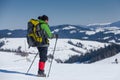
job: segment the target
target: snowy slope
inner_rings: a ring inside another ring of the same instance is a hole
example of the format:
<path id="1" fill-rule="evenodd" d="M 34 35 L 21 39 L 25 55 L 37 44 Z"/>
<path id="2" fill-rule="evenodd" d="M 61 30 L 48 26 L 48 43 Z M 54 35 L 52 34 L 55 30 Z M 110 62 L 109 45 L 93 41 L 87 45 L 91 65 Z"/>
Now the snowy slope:
<path id="1" fill-rule="evenodd" d="M 94 63 L 98 64 L 115 64 L 115 59 L 118 59 L 118 63 L 120 63 L 120 53 L 116 54 L 115 56 L 108 58 L 105 59 Z"/>
<path id="2" fill-rule="evenodd" d="M 70 64 L 60 64 L 53 61 L 52 69 L 49 78 L 44 78 L 36 77 L 38 66 L 39 57 L 37 55 L 37 57 L 28 75 L 25 75 L 35 55 L 36 54 L 28 54 L 30 55 L 26 57 L 22 57 L 18 55 L 15 55 L 15 53 L 9 52 L 0 52 L 0 80 L 40 80 L 38 79 L 47 80 L 120 80 L 119 74 L 120 70 L 120 64 L 114 64 L 110 63 L 113 62 L 115 58 L 116 58 L 120 59 L 119 54 L 113 57 L 114 58 L 109 58 L 95 63 L 89 64 L 76 64 L 78 63 Z M 97 49 L 101 47 L 104 47 L 104 45 L 109 45 L 106 43 L 102 43 L 94 41 L 88 41 L 73 39 L 59 39 L 57 45 L 55 55 L 55 59 L 59 59 L 63 60 L 63 61 L 67 59 L 72 55 L 81 55 L 82 52 L 83 54 L 91 49 Z M 35 48 L 31 48 L 29 49 L 25 38 L 2 38 L 4 39 L 0 39 L 0 41 L 4 41 L 6 43 L 0 48 L 7 49 L 18 49 L 19 46 L 21 46 L 21 50 L 23 51 L 36 53 L 37 51 L 37 49 Z M 54 42 L 55 44 L 55 39 L 51 39 L 53 40 L 50 40 L 50 45 L 48 53 L 50 54 L 53 52 Z M 46 63 L 45 72 L 47 75 L 49 67 L 50 63 L 48 60 Z M 71 48 L 73 48 L 76 50 L 81 51 L 80 53 L 78 52 L 72 51 Z M 78 45 L 78 43 L 82 44 L 82 46 Z M 73 43 L 72 44 L 68 43 L 69 41 Z"/>
<path id="3" fill-rule="evenodd" d="M 32 62 L 28 62 L 25 57 L 21 57 L 17 55 L 13 55 L 15 54 L 13 53 L 0 52 L 0 79 L 3 80 L 120 80 L 120 75 L 119 77 L 120 71 L 120 64 L 98 64 L 102 62 L 101 61 L 96 64 L 95 63 L 91 64 L 60 64 L 53 62 L 52 69 L 50 75 L 50 77 L 48 78 L 44 78 L 34 76 L 37 74 L 37 64 L 39 59 L 38 56 L 34 63 L 28 75 L 25 75 L 26 72 L 28 68 L 31 63 Z M 46 63 L 45 72 L 47 75 L 49 67 L 49 62 Z M 30 54 L 29 58 L 32 60 L 34 56 L 33 54 Z M 119 55 L 117 56 L 116 54 L 116 57 L 119 57 Z"/>
<path id="4" fill-rule="evenodd" d="M 104 45 L 109 45 L 106 43 L 102 43 L 95 41 L 77 40 L 79 39 L 58 39 L 57 44 L 55 56 L 55 59 L 59 59 L 63 61 L 63 62 L 67 59 L 73 55 L 79 55 L 84 54 L 90 50 L 93 49 L 93 50 L 106 46 Z M 36 48 L 30 47 L 32 48 L 28 48 L 28 47 L 27 43 L 26 38 L 2 38 L 4 39 L 0 39 L 0 41 L 4 41 L 5 43 L 5 45 L 4 45 L 0 48 L 5 49 L 16 50 L 20 47 L 21 47 L 21 51 L 36 53 L 38 52 Z M 55 39 L 51 39 L 53 40 L 50 40 L 50 46 L 48 50 L 49 50 L 48 54 L 52 54 L 53 52 L 54 45 L 55 43 Z M 73 49 L 77 51 L 79 52 L 76 52 L 70 49 Z M 79 47 L 80 45 L 77 43 L 79 43 L 83 46 Z M 67 43 L 70 42 L 69 41 L 73 43 L 71 44 Z"/>

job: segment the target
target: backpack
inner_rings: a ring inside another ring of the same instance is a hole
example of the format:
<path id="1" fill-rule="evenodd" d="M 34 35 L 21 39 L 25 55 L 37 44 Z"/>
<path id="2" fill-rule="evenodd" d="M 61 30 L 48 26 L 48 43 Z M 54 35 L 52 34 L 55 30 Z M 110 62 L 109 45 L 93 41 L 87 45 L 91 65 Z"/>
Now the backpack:
<path id="1" fill-rule="evenodd" d="M 42 36 L 43 38 L 42 34 L 43 36 L 43 31 L 40 27 L 41 24 L 40 24 L 38 20 L 32 19 L 28 22 L 27 35 L 27 42 L 30 48 L 31 47 L 37 47 L 41 45 L 42 43 L 42 39 L 43 41 Z"/>

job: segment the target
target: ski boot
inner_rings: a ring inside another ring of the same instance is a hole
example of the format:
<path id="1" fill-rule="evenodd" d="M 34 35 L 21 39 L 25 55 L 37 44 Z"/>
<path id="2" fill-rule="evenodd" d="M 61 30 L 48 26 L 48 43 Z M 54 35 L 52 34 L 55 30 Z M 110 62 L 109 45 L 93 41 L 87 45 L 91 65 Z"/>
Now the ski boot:
<path id="1" fill-rule="evenodd" d="M 38 71 L 38 72 L 37 76 L 40 77 L 46 77 L 46 73 L 45 75 L 44 71 Z"/>

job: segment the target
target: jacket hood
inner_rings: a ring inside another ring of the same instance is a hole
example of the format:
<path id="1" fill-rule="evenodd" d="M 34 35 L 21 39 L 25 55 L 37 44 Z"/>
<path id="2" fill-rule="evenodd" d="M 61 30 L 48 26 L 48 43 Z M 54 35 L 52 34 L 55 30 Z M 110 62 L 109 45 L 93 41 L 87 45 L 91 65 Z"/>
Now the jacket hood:
<path id="1" fill-rule="evenodd" d="M 39 22 L 43 24 L 47 24 L 45 21 L 40 19 Z"/>

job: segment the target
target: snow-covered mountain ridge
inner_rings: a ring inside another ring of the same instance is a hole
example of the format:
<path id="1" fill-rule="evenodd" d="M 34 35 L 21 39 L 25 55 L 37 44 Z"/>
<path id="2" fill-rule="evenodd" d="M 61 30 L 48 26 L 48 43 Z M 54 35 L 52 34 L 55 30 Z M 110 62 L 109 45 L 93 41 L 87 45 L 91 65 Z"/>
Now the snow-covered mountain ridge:
<path id="1" fill-rule="evenodd" d="M 101 25 L 102 24 L 96 25 L 91 25 L 87 26 L 79 25 L 81 26 L 75 25 L 62 25 L 51 27 L 51 29 L 54 33 L 58 33 L 60 36 L 60 38 L 70 38 L 75 39 L 90 40 L 104 42 L 108 42 L 119 43 L 120 41 L 120 21 L 112 23 Z"/>
<path id="2" fill-rule="evenodd" d="M 110 42 L 119 43 L 120 41 L 120 21 L 116 22 L 115 22 L 107 24 L 101 24 L 103 25 L 99 24 L 86 26 L 84 25 L 72 25 L 68 24 L 64 25 L 60 25 L 52 26 L 50 27 L 52 32 L 55 33 L 59 34 L 59 38 L 74 39 L 89 40 L 104 42 Z M 0 30 L 0 36 L 1 38 L 5 37 L 14 38 L 26 37 L 26 35 L 27 31 L 25 30 L 17 29 L 19 30 L 9 30 L 5 29 L 7 30 Z"/>

